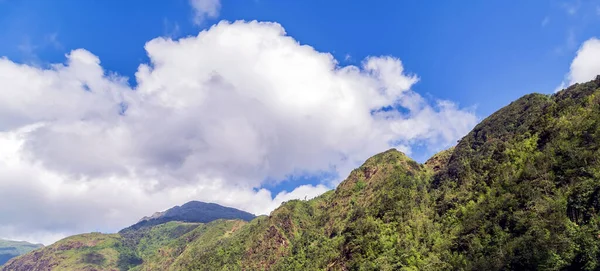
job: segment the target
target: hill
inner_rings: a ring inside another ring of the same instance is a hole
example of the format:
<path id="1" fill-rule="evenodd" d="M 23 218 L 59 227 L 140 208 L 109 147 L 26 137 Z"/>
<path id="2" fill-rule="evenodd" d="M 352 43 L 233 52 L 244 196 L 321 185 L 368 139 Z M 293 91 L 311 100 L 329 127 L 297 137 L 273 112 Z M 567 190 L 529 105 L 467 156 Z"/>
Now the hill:
<path id="1" fill-rule="evenodd" d="M 203 250 L 192 257 L 180 259 L 170 270 L 259 270 L 526 270 L 596 270 L 600 268 L 600 148 L 600 77 L 593 81 L 575 85 L 553 95 L 532 94 L 524 96 L 485 119 L 460 141 L 455 148 L 435 156 L 422 166 L 394 150 L 374 156 L 347 178 L 336 190 L 311 201 L 289 201 L 259 223 L 251 225 L 212 248 Z"/>
<path id="2" fill-rule="evenodd" d="M 8 262 L 1 270 L 78 270 L 129 270 L 141 264 L 147 259 L 152 259 L 157 266 L 164 261 L 170 263 L 171 257 L 165 258 L 164 254 L 171 253 L 177 254 L 179 252 L 166 249 L 168 247 L 178 247 L 181 243 L 179 237 L 187 243 L 194 244 L 195 242 L 210 243 L 228 234 L 247 222 L 218 220 L 206 224 L 194 223 L 170 222 L 156 226 L 143 228 L 141 232 L 135 235 L 110 234 L 92 233 L 73 236 L 62 240 L 52 245 L 35 251 Z"/>
<path id="3" fill-rule="evenodd" d="M 393 149 L 371 157 L 334 190 L 309 201 L 295 200 L 284 203 L 268 216 L 259 217 L 249 222 L 220 220 L 205 224 L 186 225 L 173 222 L 135 230 L 152 232 L 141 238 L 118 235 L 118 244 L 110 245 L 119 254 L 102 254 L 107 262 L 121 259 L 120 269 L 145 270 L 599 270 L 600 264 L 600 77 L 593 81 L 575 85 L 553 95 L 532 94 L 522 97 L 483 120 L 453 148 L 436 155 L 424 164 L 420 164 Z M 52 246 L 10 261 L 2 270 L 47 270 L 42 268 L 18 269 L 33 257 L 55 262 L 66 270 L 74 265 L 67 264 L 66 256 L 51 254 L 61 246 Z M 105 246 L 92 243 L 85 249 L 99 252 Z M 93 270 L 110 270 L 108 265 L 95 265 Z M 88 259 L 79 257 L 79 263 Z"/>
<path id="4" fill-rule="evenodd" d="M 137 223 L 121 231 L 122 232 L 139 229 L 143 227 L 149 227 L 172 221 L 196 223 L 206 223 L 220 219 L 238 219 L 246 221 L 249 221 L 255 218 L 255 215 L 234 208 L 226 207 L 213 203 L 207 203 L 196 201 L 192 201 L 180 206 L 176 206 L 163 212 L 158 212 L 149 217 L 144 217 Z"/>
<path id="5" fill-rule="evenodd" d="M 23 256 L 7 263 L 1 270 L 128 270 L 148 261 L 152 260 L 154 265 L 160 265 L 164 262 L 171 263 L 170 258 L 165 259 L 163 253 L 181 253 L 184 245 L 200 242 L 197 246 L 204 244 L 209 244 L 222 237 L 227 236 L 255 217 L 249 213 L 232 208 L 221 206 L 217 204 L 192 201 L 181 206 L 177 206 L 149 217 L 142 218 L 139 222 L 114 234 L 91 233 L 78 235 L 66 238 L 54 244 Z M 168 251 L 167 247 L 174 247 Z"/>
<path id="6" fill-rule="evenodd" d="M 15 257 L 29 252 L 39 248 L 44 246 L 40 244 L 34 244 L 22 241 L 14 241 L 4 240 L 0 239 L 0 266 L 7 262 L 9 260 Z"/>

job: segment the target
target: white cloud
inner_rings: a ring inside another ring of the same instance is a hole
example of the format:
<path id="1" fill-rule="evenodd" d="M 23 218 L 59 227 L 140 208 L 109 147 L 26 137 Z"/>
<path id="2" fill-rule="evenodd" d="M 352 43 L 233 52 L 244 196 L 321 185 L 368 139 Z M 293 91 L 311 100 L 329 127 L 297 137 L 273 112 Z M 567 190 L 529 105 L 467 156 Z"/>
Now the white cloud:
<path id="1" fill-rule="evenodd" d="M 197 36 L 176 40 L 156 38 L 145 45 L 151 63 L 140 65 L 136 77 L 137 87 L 131 88 L 122 77 L 102 70 L 98 57 L 81 48 L 68 54 L 66 64 L 57 64 L 48 69 L 16 64 L 7 59 L 0 60 L 0 164 L 0 237 L 50 242 L 63 235 L 95 230 L 115 231 L 146 215 L 192 200 L 214 202 L 260 214 L 267 214 L 283 201 L 295 198 L 313 197 L 326 191 L 331 184 L 298 186 L 295 190 L 274 195 L 261 187 L 266 181 L 333 171 L 343 177 L 370 156 L 394 146 L 408 152 L 413 144 L 425 144 L 435 149 L 448 146 L 470 130 L 477 120 L 473 113 L 447 101 L 436 101 L 432 104 L 409 88 L 419 80 L 416 75 L 407 74 L 399 59 L 391 57 L 368 57 L 361 66 L 340 66 L 333 56 L 297 42 L 278 23 L 240 22 L 222 22 Z"/>
<path id="2" fill-rule="evenodd" d="M 600 75 L 600 41 L 596 38 L 591 38 L 583 43 L 577 52 L 570 66 L 570 70 L 566 77 L 566 79 L 557 89 L 557 91 L 576 83 L 583 83 L 594 79 L 598 75 Z"/>
<path id="3" fill-rule="evenodd" d="M 202 24 L 203 21 L 208 18 L 214 18 L 218 17 L 221 6 L 220 0 L 188 0 L 193 9 L 194 13 L 194 23 L 198 25 Z"/>
<path id="4" fill-rule="evenodd" d="M 600 74 L 600 40 L 593 38 L 583 43 L 571 65 L 571 71 L 570 69 L 569 79 L 571 83 L 580 83 L 588 81 L 593 79 Z"/>

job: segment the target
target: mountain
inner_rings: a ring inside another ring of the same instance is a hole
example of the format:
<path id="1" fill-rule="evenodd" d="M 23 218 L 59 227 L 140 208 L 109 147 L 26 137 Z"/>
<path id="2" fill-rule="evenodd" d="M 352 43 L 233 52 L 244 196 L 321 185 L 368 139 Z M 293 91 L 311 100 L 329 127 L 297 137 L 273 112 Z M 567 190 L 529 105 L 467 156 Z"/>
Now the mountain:
<path id="1" fill-rule="evenodd" d="M 226 207 L 213 203 L 207 203 L 196 201 L 192 201 L 180 206 L 176 206 L 163 212 L 158 212 L 149 217 L 142 218 L 139 222 L 121 231 L 121 232 L 133 230 L 136 230 L 143 227 L 150 227 L 172 221 L 202 223 L 206 223 L 220 219 L 238 219 L 246 221 L 249 221 L 255 218 L 255 215 L 234 208 Z"/>
<path id="2" fill-rule="evenodd" d="M 27 242 L 21 241 L 14 241 L 4 240 L 0 239 L 0 266 L 7 262 L 9 260 L 15 257 L 26 253 L 41 247 L 43 246 L 40 244 L 32 244 Z"/>
<path id="3" fill-rule="evenodd" d="M 162 261 L 166 260 L 157 252 L 164 253 L 168 252 L 163 248 L 169 245 L 176 246 L 191 243 L 195 241 L 205 244 L 210 244 L 223 236 L 227 236 L 255 217 L 254 215 L 237 209 L 222 206 L 217 204 L 193 201 L 155 214 L 150 217 L 144 217 L 137 223 L 114 234 L 91 233 L 78 235 L 66 238 L 49 246 L 25 255 L 7 263 L 0 270 L 128 270 L 147 261 Z M 184 249 L 178 246 L 177 251 Z M 184 242 L 177 239 L 182 238 Z"/>
<path id="4" fill-rule="evenodd" d="M 532 94 L 522 97 L 483 120 L 452 149 L 439 153 L 422 165 L 394 149 L 375 155 L 354 171 L 335 189 L 309 201 L 293 200 L 283 204 L 268 216 L 258 217 L 249 222 L 238 220 L 219 220 L 204 224 L 173 222 L 130 230 L 128 234 L 68 238 L 54 245 L 11 260 L 3 270 L 123 270 L 458 270 L 600 270 L 600 80 L 599 76 L 595 81 L 575 85 L 552 95 Z"/>
<path id="5" fill-rule="evenodd" d="M 21 256 L 7 263 L 1 270 L 18 270 L 22 271 L 39 270 L 81 271 L 86 270 L 129 270 L 137 266 L 137 270 L 144 270 L 139 268 L 140 264 L 150 262 L 145 266 L 150 266 L 152 270 L 163 270 L 159 268 L 153 268 L 159 264 L 170 265 L 174 258 L 170 254 L 183 250 L 186 244 L 192 244 L 197 247 L 206 244 L 213 244 L 223 237 L 231 234 L 248 222 L 241 220 L 218 220 L 205 224 L 198 223 L 170 222 L 150 227 L 144 227 L 132 234 L 109 234 L 93 233 L 78 235 L 66 238 L 51 245 Z"/>

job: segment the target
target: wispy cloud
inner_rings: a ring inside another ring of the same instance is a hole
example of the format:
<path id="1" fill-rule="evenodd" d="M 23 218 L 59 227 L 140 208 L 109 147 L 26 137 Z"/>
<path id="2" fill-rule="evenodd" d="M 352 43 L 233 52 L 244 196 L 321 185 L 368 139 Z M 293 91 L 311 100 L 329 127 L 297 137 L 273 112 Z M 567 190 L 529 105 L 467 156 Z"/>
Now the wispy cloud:
<path id="1" fill-rule="evenodd" d="M 32 55 L 34 52 L 38 47 L 38 46 L 32 44 L 32 43 L 29 37 L 25 37 L 22 43 L 18 44 L 17 47 L 20 52 L 26 55 Z"/>
<path id="2" fill-rule="evenodd" d="M 567 49 L 575 49 L 577 45 L 577 39 L 575 31 L 572 27 L 567 33 L 566 43 Z"/>
<path id="3" fill-rule="evenodd" d="M 215 18 L 219 16 L 221 5 L 220 0 L 191 0 L 189 2 L 193 9 L 195 14 L 193 20 L 196 25 L 201 25 L 206 19 L 211 18 Z"/>
<path id="4" fill-rule="evenodd" d="M 543 27 L 547 26 L 550 22 L 550 18 L 551 17 L 547 16 L 542 20 L 541 25 Z"/>
<path id="5" fill-rule="evenodd" d="M 26 62 L 36 66 L 39 65 L 40 61 L 38 57 L 36 52 L 39 48 L 40 46 L 35 44 L 32 42 L 30 37 L 29 36 L 25 36 L 20 44 L 17 45 L 17 48 L 20 53 L 25 61 Z"/>
<path id="6" fill-rule="evenodd" d="M 179 37 L 181 30 L 180 32 L 180 27 L 178 23 L 176 22 L 171 22 L 169 19 L 165 18 L 163 20 L 163 32 L 165 37 L 174 38 L 175 38 Z"/>
<path id="7" fill-rule="evenodd" d="M 63 47 L 61 43 L 59 42 L 58 38 L 58 34 L 59 33 L 55 32 L 47 35 L 46 36 L 44 40 L 45 40 L 45 45 L 47 45 L 51 46 L 56 49 L 62 49 Z"/>
<path id="8" fill-rule="evenodd" d="M 562 6 L 566 13 L 570 15 L 576 15 L 578 12 L 581 6 L 581 5 L 580 1 L 573 1 L 571 2 L 566 2 L 562 4 Z"/>
<path id="9" fill-rule="evenodd" d="M 564 42 L 564 43 L 558 46 L 554 49 L 554 53 L 560 55 L 570 52 L 576 49 L 578 44 L 577 40 L 577 36 L 575 28 L 571 27 L 572 28 L 569 28 L 565 35 Z"/>
<path id="10" fill-rule="evenodd" d="M 39 65 L 41 62 L 38 56 L 39 51 L 50 48 L 50 49 L 59 50 L 63 49 L 63 45 L 59 41 L 57 32 L 53 32 L 45 35 L 42 37 L 34 39 L 27 35 L 23 37 L 22 42 L 17 45 L 17 48 L 21 53 L 25 61 L 31 64 L 35 65 Z"/>

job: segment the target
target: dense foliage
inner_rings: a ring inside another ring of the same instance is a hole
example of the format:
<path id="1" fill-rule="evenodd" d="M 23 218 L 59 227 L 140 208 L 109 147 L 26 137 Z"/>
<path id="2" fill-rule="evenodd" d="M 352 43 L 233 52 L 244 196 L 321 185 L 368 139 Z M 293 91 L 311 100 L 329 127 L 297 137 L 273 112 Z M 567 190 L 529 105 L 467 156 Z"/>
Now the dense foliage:
<path id="1" fill-rule="evenodd" d="M 129 235 L 122 233 L 112 247 L 117 253 L 115 258 L 98 249 L 103 246 L 95 244 L 79 252 L 78 260 L 101 270 L 114 261 L 121 269 L 146 270 L 599 270 L 600 263 L 600 77 L 593 82 L 575 85 L 551 96 L 535 94 L 525 96 L 493 114 L 478 125 L 453 148 L 437 155 L 424 164 L 418 164 L 396 150 L 390 150 L 370 158 L 334 190 L 310 201 L 293 200 L 285 203 L 268 216 L 259 217 L 249 222 L 224 220 L 190 226 L 173 222 L 145 229 L 134 229 Z M 31 253 L 7 265 L 3 270 L 19 270 L 10 267 L 36 254 Z"/>
<path id="2" fill-rule="evenodd" d="M 522 270 L 545 269 L 595 270 L 600 268 L 600 221 L 598 216 L 600 195 L 600 77 L 593 82 L 575 85 L 550 97 L 538 94 L 527 95 L 497 112 L 485 120 L 460 142 L 453 153 L 446 170 L 435 178 L 432 189 L 437 196 L 436 210 L 444 229 L 455 229 L 456 233 L 447 235 L 454 240 L 448 249 L 457 255 L 453 266 L 468 269 L 496 270 L 505 268 Z"/>

